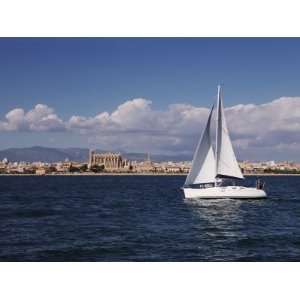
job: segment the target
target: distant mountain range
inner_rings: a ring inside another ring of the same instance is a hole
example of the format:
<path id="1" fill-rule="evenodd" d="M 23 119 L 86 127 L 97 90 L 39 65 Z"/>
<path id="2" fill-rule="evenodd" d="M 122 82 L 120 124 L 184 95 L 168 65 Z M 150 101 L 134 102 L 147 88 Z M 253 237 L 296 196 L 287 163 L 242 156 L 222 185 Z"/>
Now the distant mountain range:
<path id="1" fill-rule="evenodd" d="M 23 161 L 32 162 L 36 161 L 51 162 L 63 161 L 68 158 L 71 161 L 76 161 L 83 162 L 88 161 L 89 149 L 85 148 L 53 148 L 37 146 L 33 147 L 25 148 L 11 148 L 3 150 L 0 150 L 0 160 L 7 158 L 8 160 L 13 162 L 18 161 Z M 155 154 L 151 156 L 151 160 L 156 161 L 182 161 L 191 160 L 191 157 L 187 155 L 161 155 Z M 146 159 L 147 155 L 144 153 L 122 153 L 122 156 L 130 160 L 134 160 L 141 161 Z M 95 150 L 98 152 L 108 152 L 101 150 Z"/>

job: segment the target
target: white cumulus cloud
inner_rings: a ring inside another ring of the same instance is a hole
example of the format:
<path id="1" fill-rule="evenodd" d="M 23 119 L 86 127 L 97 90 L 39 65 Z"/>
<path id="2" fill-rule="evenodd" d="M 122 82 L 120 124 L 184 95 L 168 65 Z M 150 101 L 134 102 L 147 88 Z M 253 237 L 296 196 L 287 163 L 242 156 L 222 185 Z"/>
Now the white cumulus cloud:
<path id="1" fill-rule="evenodd" d="M 26 112 L 21 108 L 17 108 L 12 110 L 6 114 L 4 121 L 0 121 L 0 130 L 9 131 L 59 131 L 64 129 L 65 125 L 63 121 L 55 114 L 53 109 L 43 104 L 37 104 L 32 110 Z"/>
<path id="2" fill-rule="evenodd" d="M 118 149 L 126 151 L 145 151 L 171 153 L 191 153 L 196 145 L 209 112 L 208 108 L 179 103 L 170 105 L 166 110 L 156 110 L 152 108 L 152 101 L 141 98 L 126 101 L 111 112 L 100 112 L 94 116 L 87 117 L 76 115 L 64 121 L 55 113 L 53 109 L 43 104 L 38 104 L 31 110 L 26 112 L 21 108 L 14 109 L 7 113 L 3 121 L 0 121 L 0 130 L 5 131 L 65 131 L 77 135 L 86 136 L 87 142 L 92 146 L 107 149 Z M 300 151 L 300 97 L 282 97 L 273 101 L 259 105 L 253 104 L 241 104 L 226 108 L 227 121 L 233 142 L 239 157 L 253 159 L 259 153 L 265 158 L 270 157 L 268 153 L 279 153 L 294 154 Z"/>

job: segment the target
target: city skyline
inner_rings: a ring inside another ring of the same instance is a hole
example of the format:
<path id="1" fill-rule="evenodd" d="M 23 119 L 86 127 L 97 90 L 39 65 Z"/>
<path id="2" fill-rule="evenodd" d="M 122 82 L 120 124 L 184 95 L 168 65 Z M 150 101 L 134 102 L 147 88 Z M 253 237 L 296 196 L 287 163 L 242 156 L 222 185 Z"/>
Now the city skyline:
<path id="1" fill-rule="evenodd" d="M 124 151 L 176 154 L 191 154 L 199 138 L 210 107 L 215 99 L 217 83 L 224 84 L 224 102 L 231 136 L 239 159 L 260 160 L 270 159 L 299 161 L 300 139 L 300 110 L 299 63 L 297 59 L 300 48 L 300 39 L 275 38 L 261 39 L 186 38 L 134 39 L 130 38 L 120 39 L 9 39 L 1 38 L 0 42 L 2 51 L 0 77 L 2 84 L 0 91 L 0 127 L 1 149 L 39 145 L 49 147 L 80 147 L 99 148 Z"/>
<path id="2" fill-rule="evenodd" d="M 121 174 L 125 175 L 132 174 L 141 175 L 160 174 L 186 175 L 191 171 L 192 161 L 152 161 L 148 152 L 146 159 L 131 159 L 126 155 L 124 156 L 120 153 L 90 151 L 87 157 L 79 162 L 76 158 L 71 159 L 66 158 L 62 160 L 57 159 L 54 161 L 45 161 L 41 160 L 29 161 L 24 160 L 18 161 L 12 161 L 6 158 L 0 160 L 0 175 L 75 175 L 91 175 L 96 174 L 105 175 L 103 174 L 112 175 Z M 269 161 L 263 162 L 257 162 L 241 161 L 239 166 L 244 175 L 253 175 L 257 176 L 264 175 L 300 175 L 300 163 L 290 162 L 286 161 L 282 162 Z"/>

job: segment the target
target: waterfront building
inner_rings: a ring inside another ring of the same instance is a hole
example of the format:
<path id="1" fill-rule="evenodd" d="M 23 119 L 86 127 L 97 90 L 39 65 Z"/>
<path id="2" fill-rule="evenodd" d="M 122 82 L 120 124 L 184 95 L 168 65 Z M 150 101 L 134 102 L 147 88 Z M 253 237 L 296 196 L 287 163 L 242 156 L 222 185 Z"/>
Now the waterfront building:
<path id="1" fill-rule="evenodd" d="M 182 172 L 182 171 L 181 167 L 174 165 L 167 165 L 165 168 L 165 172 L 168 173 L 178 173 Z"/>
<path id="2" fill-rule="evenodd" d="M 46 169 L 42 168 L 38 169 L 37 168 L 35 172 L 36 174 L 37 175 L 45 175 L 46 173 Z"/>
<path id="3" fill-rule="evenodd" d="M 72 165 L 72 163 L 68 161 L 64 161 L 66 162 L 60 162 L 56 164 L 56 171 L 59 173 L 67 173 L 69 172 Z"/>
<path id="4" fill-rule="evenodd" d="M 129 170 L 130 168 L 130 162 L 123 158 L 120 153 L 111 153 L 113 152 L 105 153 L 97 153 L 94 151 L 90 151 L 89 156 L 89 160 L 88 167 L 89 169 L 93 167 L 94 166 L 103 166 L 105 170 L 111 171 L 115 171 L 123 169 L 125 170 Z"/>
<path id="5" fill-rule="evenodd" d="M 141 173 L 155 172 L 156 170 L 156 168 L 150 158 L 150 154 L 148 152 L 146 160 L 136 164 L 135 168 L 136 172 Z"/>

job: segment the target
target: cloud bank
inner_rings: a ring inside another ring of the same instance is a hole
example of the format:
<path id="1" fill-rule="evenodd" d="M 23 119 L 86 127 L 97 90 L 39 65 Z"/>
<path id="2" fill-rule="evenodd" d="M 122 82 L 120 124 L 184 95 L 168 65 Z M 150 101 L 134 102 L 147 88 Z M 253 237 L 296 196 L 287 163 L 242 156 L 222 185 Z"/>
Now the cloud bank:
<path id="1" fill-rule="evenodd" d="M 187 104 L 173 104 L 163 111 L 153 110 L 151 101 L 141 98 L 137 98 L 125 102 L 119 106 L 112 112 L 102 112 L 94 116 L 86 117 L 75 115 L 68 120 L 63 120 L 55 113 L 54 109 L 42 104 L 38 104 L 31 110 L 26 112 L 21 108 L 16 108 L 8 112 L 0 123 L 0 131 L 55 132 L 65 132 L 85 136 L 90 146 L 108 149 L 119 149 L 125 151 L 149 151 L 159 153 L 183 153 L 188 154 L 192 152 L 196 144 L 208 115 L 209 109 L 204 107 L 197 107 Z M 235 148 L 240 158 L 245 159 L 254 159 L 260 155 L 262 159 L 272 158 L 272 153 L 286 153 L 287 159 L 289 155 L 293 155 L 300 150 L 300 97 L 283 97 L 261 105 L 249 104 L 241 104 L 226 108 L 227 121 Z"/>
<path id="2" fill-rule="evenodd" d="M 16 108 L 8 112 L 5 117 L 5 121 L 0 121 L 0 130 L 5 131 L 60 131 L 65 129 L 65 125 L 63 121 L 55 114 L 53 109 L 43 104 L 37 104 L 33 109 L 25 113 L 24 109 L 20 108 Z"/>

